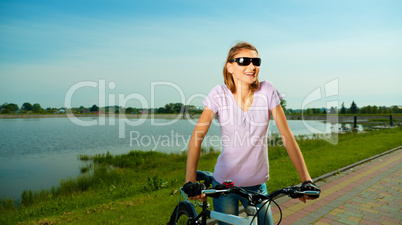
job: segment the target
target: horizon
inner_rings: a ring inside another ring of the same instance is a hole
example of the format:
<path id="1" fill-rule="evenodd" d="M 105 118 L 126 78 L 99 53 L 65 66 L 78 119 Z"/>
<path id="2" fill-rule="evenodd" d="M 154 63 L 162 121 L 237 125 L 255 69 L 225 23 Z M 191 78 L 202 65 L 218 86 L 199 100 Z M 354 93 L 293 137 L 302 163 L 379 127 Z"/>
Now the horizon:
<path id="1" fill-rule="evenodd" d="M 71 106 L 76 107 L 88 105 L 115 105 L 129 95 L 137 97 L 123 101 L 125 107 L 140 107 L 146 104 L 158 108 L 172 102 L 202 106 L 201 100 L 215 85 L 223 85 L 222 69 L 229 48 L 239 41 L 247 41 L 256 46 L 262 59 L 259 81 L 271 81 L 287 101 L 287 107 L 291 109 L 328 107 L 328 103 L 349 106 L 354 101 L 361 106 L 386 106 L 401 105 L 402 90 L 399 86 L 402 81 L 402 16 L 399 11 L 402 7 L 402 2 L 394 0 L 352 1 L 347 0 L 333 1 L 259 1 L 244 5 L 237 1 L 202 2 L 164 1 L 152 2 L 78 1 L 58 2 L 46 0 L 32 2 L 27 0 L 15 2 L 0 2 L 0 17 L 0 105 L 7 102 L 21 105 L 25 102 L 38 103 L 44 108 L 66 106 L 66 98 L 71 88 L 80 83 L 93 83 L 79 89 L 71 95 Z M 103 100 L 101 97 L 101 84 L 105 84 Z"/>
<path id="2" fill-rule="evenodd" d="M 117 105 L 106 105 L 108 106 L 99 107 L 101 109 L 117 107 L 125 109 L 130 108 L 130 107 L 136 109 L 157 109 L 163 107 L 164 107 L 169 104 L 176 104 L 173 102 L 169 102 L 171 103 L 166 103 L 165 105 L 154 108 L 141 108 L 129 106 L 125 107 Z M 82 107 L 86 108 L 84 109 L 89 109 L 94 106 L 94 105 L 98 107 L 99 106 L 97 104 L 93 104 L 88 106 L 83 106 L 83 105 L 75 107 L 75 106 L 71 108 L 59 107 L 47 107 L 45 108 L 41 106 L 42 110 L 47 110 L 47 108 L 56 109 L 78 109 Z M 402 108 L 402 105 L 392 105 L 388 106 L 384 105 L 369 105 L 359 106 L 355 103 L 357 105 L 357 109 L 361 109 L 362 107 L 366 107 L 370 106 L 373 107 L 375 106 L 379 108 L 381 107 L 390 108 L 395 107 Z M 297 111 L 301 110 L 316 109 L 325 109 L 330 110 L 332 106 L 328 108 L 326 107 L 314 107 L 302 109 L 303 108 L 296 108 L 286 107 L 287 110 L 290 109 Z M 193 106 L 197 108 L 197 109 L 201 109 L 205 106 L 185 105 L 186 106 Z M 23 104 L 28 103 L 30 102 L 24 102 L 21 106 L 21 107 L 17 104 L 20 111 L 21 109 Z M 341 104 L 339 107 L 335 106 L 334 107 L 336 110 L 341 108 L 342 106 Z M 9 103 L 7 102 L 0 105 L 1 106 L 5 104 L 15 104 L 17 103 Z M 31 105 L 36 104 L 41 104 L 39 103 L 30 103 Z M 350 109 L 350 108 L 345 105 L 345 109 Z"/>

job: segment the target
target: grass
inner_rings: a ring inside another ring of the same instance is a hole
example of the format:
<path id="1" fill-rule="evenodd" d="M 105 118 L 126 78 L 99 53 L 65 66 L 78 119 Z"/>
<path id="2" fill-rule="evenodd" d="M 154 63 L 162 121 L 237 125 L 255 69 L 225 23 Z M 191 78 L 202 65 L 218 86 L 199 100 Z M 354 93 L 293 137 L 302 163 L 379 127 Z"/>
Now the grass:
<path id="1" fill-rule="evenodd" d="M 329 113 L 325 114 L 324 113 L 312 114 L 306 114 L 305 111 L 302 115 L 302 113 L 298 113 L 286 114 L 287 115 L 299 115 L 318 116 L 327 116 L 325 115 L 334 116 L 369 116 L 383 116 L 385 117 L 390 115 L 397 116 L 401 116 L 402 114 L 400 113 L 371 113 L 367 114 L 363 113 L 357 113 L 353 114 L 353 113 L 342 114 L 338 112 L 339 113 L 333 114 Z"/>
<path id="2" fill-rule="evenodd" d="M 59 186 L 48 190 L 34 191 L 26 190 L 22 195 L 22 202 L 17 208 L 13 199 L 0 199 L 0 224 L 53 224 L 58 223 L 91 224 L 165 224 L 179 198 L 178 190 L 184 181 L 186 158 L 186 154 L 166 154 L 158 152 L 133 151 L 127 154 L 119 155 L 112 155 L 108 153 L 93 156 L 83 155 L 78 158 L 88 163 L 88 171 L 75 178 L 66 179 L 60 182 Z M 298 142 L 303 154 L 311 176 L 316 177 L 401 145 L 402 127 L 393 129 L 376 131 L 361 134 L 351 133 L 340 135 L 338 145 L 333 145 L 324 140 L 301 138 Z M 270 178 L 268 185 L 269 191 L 299 183 L 299 178 L 283 146 L 269 146 Z M 198 168 L 202 170 L 213 171 L 216 160 L 219 154 L 211 149 L 207 150 L 203 149 Z"/>
<path id="3" fill-rule="evenodd" d="M 379 118 L 369 119 L 370 122 L 374 122 L 385 123 L 389 125 L 390 121 L 390 120 L 389 116 L 388 118 Z M 394 124 L 402 121 L 401 119 L 397 119 L 393 118 L 392 121 Z"/>

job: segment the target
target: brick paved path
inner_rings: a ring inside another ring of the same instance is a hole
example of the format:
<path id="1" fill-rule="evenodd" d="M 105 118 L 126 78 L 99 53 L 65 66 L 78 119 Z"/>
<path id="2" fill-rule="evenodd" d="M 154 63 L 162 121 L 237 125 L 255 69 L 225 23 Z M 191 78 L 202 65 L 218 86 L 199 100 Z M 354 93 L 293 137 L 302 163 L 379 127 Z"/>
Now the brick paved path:
<path id="1" fill-rule="evenodd" d="M 402 150 L 398 150 L 390 154 L 364 164 L 339 175 L 328 179 L 326 182 L 320 182 L 316 184 L 320 186 L 322 192 L 321 197 L 313 201 L 309 201 L 305 204 L 297 200 L 289 200 L 289 198 L 283 198 L 278 200 L 282 210 L 283 216 L 281 224 L 318 224 L 316 225 L 326 224 L 402 224 Z M 277 207 L 273 208 L 274 217 L 274 221 L 278 221 L 279 217 Z"/>

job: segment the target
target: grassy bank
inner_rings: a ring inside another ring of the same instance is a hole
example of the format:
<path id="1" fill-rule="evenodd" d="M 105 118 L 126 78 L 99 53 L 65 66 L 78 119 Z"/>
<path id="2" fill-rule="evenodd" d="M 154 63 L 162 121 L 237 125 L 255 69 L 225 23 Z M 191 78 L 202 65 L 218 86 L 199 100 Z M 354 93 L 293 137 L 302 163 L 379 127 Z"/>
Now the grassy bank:
<path id="1" fill-rule="evenodd" d="M 21 204 L 17 209 L 14 205 L 12 200 L 2 199 L 0 206 L 0 224 L 14 224 L 21 222 L 26 224 L 35 223 L 46 224 L 63 223 L 86 224 L 165 224 L 179 198 L 178 189 L 183 184 L 186 160 L 186 154 L 165 154 L 157 152 L 147 152 L 134 151 L 123 155 L 116 155 L 106 154 L 93 156 L 79 155 L 80 160 L 87 161 L 88 166 L 80 169 L 85 173 L 76 178 L 63 180 L 58 187 L 37 192 L 24 191 Z M 395 129 L 376 131 L 361 134 L 351 133 L 340 135 L 338 144 L 333 145 L 324 140 L 317 139 L 298 140 L 312 178 L 326 173 L 401 145 L 402 127 Z M 278 188 L 299 183 L 299 178 L 284 148 L 279 146 L 269 146 L 270 180 L 267 187 L 271 191 Z M 199 169 L 212 171 L 219 153 L 205 150 L 200 160 Z"/>

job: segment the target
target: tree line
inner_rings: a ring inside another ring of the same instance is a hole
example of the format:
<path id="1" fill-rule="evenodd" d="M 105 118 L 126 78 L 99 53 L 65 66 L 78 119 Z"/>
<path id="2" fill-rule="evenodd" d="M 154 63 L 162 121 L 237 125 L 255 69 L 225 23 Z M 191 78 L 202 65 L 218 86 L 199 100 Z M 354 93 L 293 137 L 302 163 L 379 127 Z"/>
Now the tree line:
<path id="1" fill-rule="evenodd" d="M 303 110 L 303 115 L 304 114 L 310 115 L 317 114 L 397 114 L 402 113 L 402 107 L 399 107 L 395 105 L 390 107 L 382 106 L 370 105 L 359 108 L 355 102 L 353 101 L 348 109 L 347 107 L 346 109 L 344 102 L 341 104 L 341 108 L 339 109 L 332 107 L 330 109 L 322 108 L 310 108 Z M 286 114 L 301 114 L 302 110 L 300 110 L 286 109 Z"/>
<path id="2" fill-rule="evenodd" d="M 185 105 L 181 103 L 170 103 L 168 104 L 167 104 L 163 107 L 158 108 L 156 112 L 159 113 L 200 113 L 203 111 L 192 105 Z"/>
<path id="3" fill-rule="evenodd" d="M 394 106 L 389 107 L 383 106 L 370 105 L 359 108 L 354 101 L 353 101 L 348 109 L 343 102 L 340 109 L 333 107 L 329 109 L 325 108 L 309 108 L 304 110 L 287 108 L 286 105 L 286 100 L 282 99 L 281 104 L 286 114 L 300 114 L 302 113 L 307 115 L 322 114 L 397 114 L 402 113 L 402 107 Z M 100 108 L 95 104 L 91 107 L 86 107 L 82 106 L 70 109 L 74 113 L 95 113 L 99 112 L 104 113 L 124 113 L 128 114 L 143 113 L 187 113 L 194 114 L 201 113 L 203 110 L 191 105 L 185 105 L 181 103 L 170 103 L 162 107 L 151 109 L 138 108 L 130 107 L 124 108 L 120 106 L 108 106 Z M 11 103 L 4 103 L 0 108 L 0 113 L 4 114 L 23 113 L 65 113 L 66 111 L 65 107 L 59 108 L 50 108 L 43 109 L 39 103 L 32 104 L 28 102 L 22 104 L 21 109 L 17 104 Z"/>
<path id="4" fill-rule="evenodd" d="M 112 106 L 100 107 L 95 104 L 90 107 L 83 107 L 85 106 L 76 107 L 66 110 L 76 114 L 89 113 L 124 113 L 128 114 L 145 113 L 189 113 L 193 114 L 197 113 L 201 113 L 203 111 L 192 105 L 185 105 L 181 103 L 170 103 L 162 107 L 157 108 L 153 109 L 149 108 L 149 109 L 130 107 Z M 39 103 L 32 104 L 27 102 L 21 105 L 21 109 L 16 103 L 4 103 L 0 108 L 0 113 L 4 114 L 27 113 L 65 113 L 66 111 L 65 107 L 59 108 L 49 108 L 43 109 Z"/>
<path id="5" fill-rule="evenodd" d="M 26 113 L 30 112 L 39 113 L 44 113 L 53 110 L 58 110 L 54 108 L 49 108 L 46 110 L 43 109 L 39 103 L 36 103 L 32 104 L 27 102 L 22 104 L 21 109 L 17 104 L 11 103 L 4 103 L 0 108 L 0 112 L 4 114 L 15 113 Z"/>

